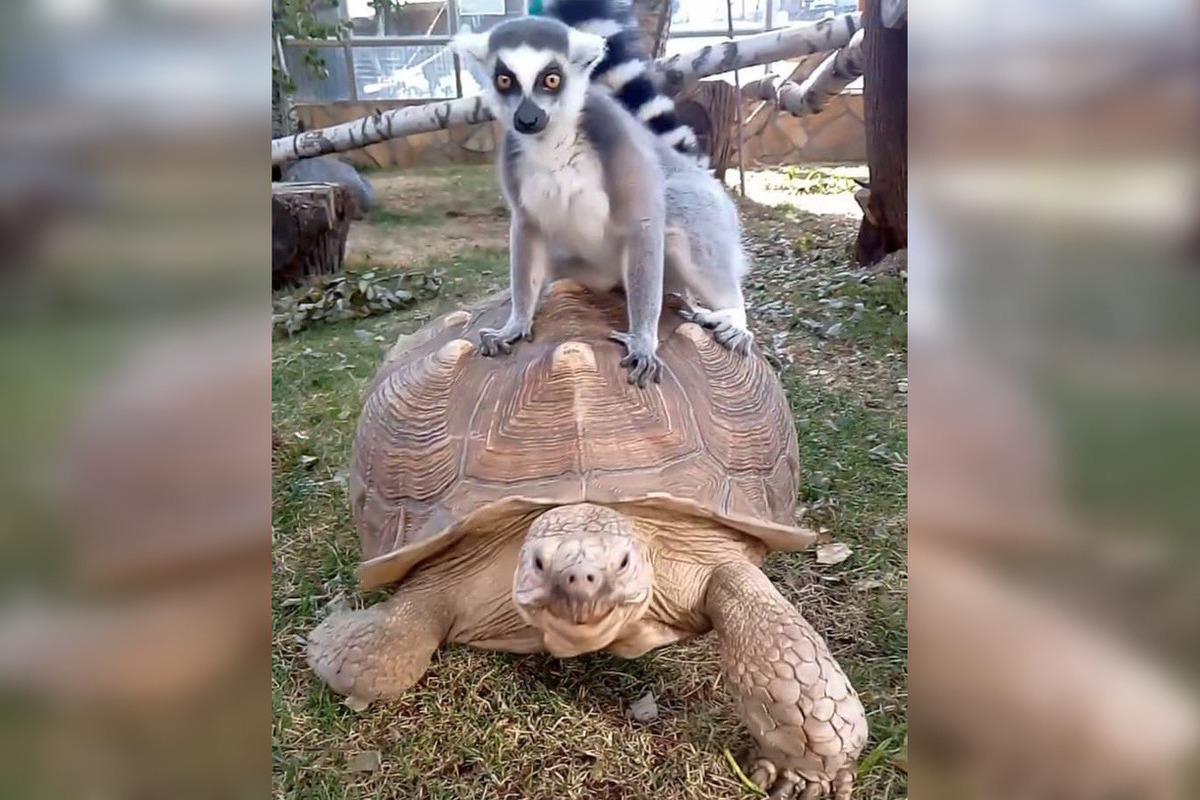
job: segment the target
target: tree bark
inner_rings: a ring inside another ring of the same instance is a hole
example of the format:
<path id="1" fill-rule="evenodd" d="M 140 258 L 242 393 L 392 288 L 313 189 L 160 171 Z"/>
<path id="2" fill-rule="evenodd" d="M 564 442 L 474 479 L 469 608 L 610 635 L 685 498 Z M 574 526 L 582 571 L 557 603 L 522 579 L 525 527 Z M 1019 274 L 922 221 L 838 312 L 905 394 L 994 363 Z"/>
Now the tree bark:
<path id="1" fill-rule="evenodd" d="M 642 50 L 651 58 L 658 59 L 664 56 L 671 23 L 671 0 L 632 0 L 632 12 L 641 33 Z"/>
<path id="2" fill-rule="evenodd" d="M 867 154 L 870 178 L 869 197 L 865 198 L 870 213 L 864 215 L 855 248 L 854 261 L 863 266 L 875 265 L 888 253 L 907 247 L 907 26 L 897 29 L 885 28 L 880 17 L 881 0 L 866 0 L 862 17 L 864 34 L 864 116 Z"/>

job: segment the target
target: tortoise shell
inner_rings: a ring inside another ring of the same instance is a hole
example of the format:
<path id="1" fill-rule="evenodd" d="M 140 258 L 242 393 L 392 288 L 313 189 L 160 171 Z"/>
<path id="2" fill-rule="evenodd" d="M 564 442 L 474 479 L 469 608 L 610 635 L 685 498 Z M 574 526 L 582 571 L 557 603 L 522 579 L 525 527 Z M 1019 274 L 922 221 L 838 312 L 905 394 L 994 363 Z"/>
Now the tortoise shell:
<path id="1" fill-rule="evenodd" d="M 534 322 L 534 340 L 517 342 L 511 354 L 486 359 L 475 350 L 481 327 L 502 327 L 510 310 L 507 293 L 437 319 L 395 345 L 369 388 L 353 446 L 350 499 L 364 559 L 358 578 L 364 588 L 400 580 L 416 564 L 437 554 L 475 529 L 558 505 L 583 502 L 659 509 L 713 520 L 761 540 L 769 550 L 799 550 L 811 543 L 814 534 L 795 526 L 799 454 L 794 426 L 781 385 L 759 353 L 747 357 L 729 353 L 694 323 L 684 323 L 669 301 L 659 324 L 662 382 L 641 389 L 628 383 L 623 346 L 606 338 L 611 331 L 627 328 L 625 304 L 620 294 L 596 293 L 568 280 L 551 285 Z"/>

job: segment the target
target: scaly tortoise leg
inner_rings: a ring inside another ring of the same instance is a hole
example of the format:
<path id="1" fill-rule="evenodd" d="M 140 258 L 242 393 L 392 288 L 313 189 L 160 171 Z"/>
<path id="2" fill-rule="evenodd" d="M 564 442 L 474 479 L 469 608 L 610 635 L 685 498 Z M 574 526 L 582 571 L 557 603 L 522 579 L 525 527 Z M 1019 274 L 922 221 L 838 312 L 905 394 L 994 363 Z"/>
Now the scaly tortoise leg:
<path id="1" fill-rule="evenodd" d="M 850 799 L 855 766 L 867 738 L 867 720 L 861 701 L 819 635 L 756 566 L 745 562 L 721 565 L 713 572 L 705 596 L 706 611 L 721 640 L 723 669 L 741 717 L 758 744 L 757 759 L 752 762 L 750 778 L 775 798 L 817 798 L 831 792 L 837 800 Z"/>
<path id="2" fill-rule="evenodd" d="M 405 586 L 390 600 L 362 610 L 333 612 L 308 635 L 307 660 L 314 672 L 336 692 L 349 697 L 351 705 L 364 706 L 371 701 L 397 697 L 418 682 L 428 668 L 431 658 L 448 634 L 452 615 L 443 598 Z"/>

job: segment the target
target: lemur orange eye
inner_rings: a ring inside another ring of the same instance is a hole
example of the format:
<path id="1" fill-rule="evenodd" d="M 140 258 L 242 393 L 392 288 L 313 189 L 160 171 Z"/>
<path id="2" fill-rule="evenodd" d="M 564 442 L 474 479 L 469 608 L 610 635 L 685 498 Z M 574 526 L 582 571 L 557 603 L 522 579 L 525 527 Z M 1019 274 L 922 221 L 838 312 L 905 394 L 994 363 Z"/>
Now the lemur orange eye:
<path id="1" fill-rule="evenodd" d="M 512 78 L 506 74 L 498 74 L 495 78 L 495 86 L 501 91 L 508 91 L 512 86 Z"/>
<path id="2" fill-rule="evenodd" d="M 560 88 L 562 81 L 562 76 L 554 71 L 545 75 L 542 81 L 545 88 L 551 91 L 556 91 Z"/>

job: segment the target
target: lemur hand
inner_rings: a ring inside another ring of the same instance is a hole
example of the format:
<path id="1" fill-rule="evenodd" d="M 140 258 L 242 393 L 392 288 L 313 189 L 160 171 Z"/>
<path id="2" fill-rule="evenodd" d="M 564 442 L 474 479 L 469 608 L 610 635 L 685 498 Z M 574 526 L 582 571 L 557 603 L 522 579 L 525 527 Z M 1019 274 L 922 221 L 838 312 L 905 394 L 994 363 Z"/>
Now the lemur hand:
<path id="1" fill-rule="evenodd" d="M 661 382 L 662 363 L 656 354 L 657 342 L 648 337 L 615 331 L 609 334 L 609 338 L 625 346 L 627 354 L 620 363 L 629 370 L 629 382 L 644 388 L 648 377 L 655 382 Z"/>
<path id="2" fill-rule="evenodd" d="M 502 329 L 485 328 L 480 330 L 480 351 L 482 355 L 491 357 L 501 353 L 510 355 L 513 343 L 519 340 L 531 341 L 532 337 L 531 323 L 514 322 L 510 320 Z"/>

